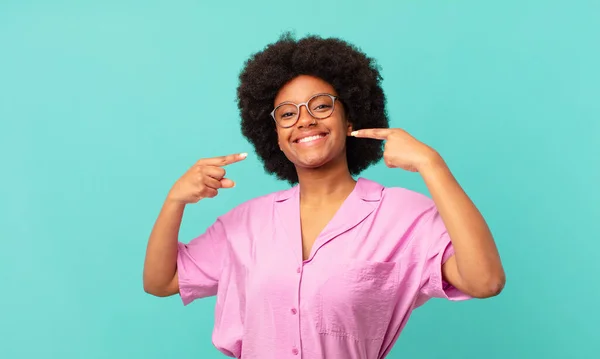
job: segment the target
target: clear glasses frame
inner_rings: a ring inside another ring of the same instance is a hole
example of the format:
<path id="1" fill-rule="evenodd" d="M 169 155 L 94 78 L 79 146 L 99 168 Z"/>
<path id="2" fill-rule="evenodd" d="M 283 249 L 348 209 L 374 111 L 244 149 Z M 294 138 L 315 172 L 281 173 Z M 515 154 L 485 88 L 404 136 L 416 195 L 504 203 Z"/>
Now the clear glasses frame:
<path id="1" fill-rule="evenodd" d="M 331 116 L 335 110 L 336 101 L 339 97 L 326 93 L 320 93 L 312 96 L 305 102 L 297 104 L 290 102 L 285 102 L 280 104 L 276 107 L 273 110 L 270 114 L 273 119 L 277 125 L 283 128 L 288 128 L 294 126 L 300 118 L 300 107 L 305 106 L 308 112 L 313 118 L 318 119 L 325 119 Z M 308 105 L 310 101 L 319 96 L 327 96 L 331 98 L 332 102 L 332 108 L 328 115 L 324 116 L 318 116 L 313 113 Z M 292 105 L 296 106 L 297 111 L 295 120 L 290 124 L 285 126 L 278 122 L 275 116 L 276 111 L 282 106 L 286 105 Z"/>

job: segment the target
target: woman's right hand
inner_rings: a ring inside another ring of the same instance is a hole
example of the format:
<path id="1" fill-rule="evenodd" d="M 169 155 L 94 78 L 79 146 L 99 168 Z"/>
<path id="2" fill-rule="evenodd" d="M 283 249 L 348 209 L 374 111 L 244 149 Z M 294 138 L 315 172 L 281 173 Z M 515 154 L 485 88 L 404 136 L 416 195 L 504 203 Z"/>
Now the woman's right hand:
<path id="1" fill-rule="evenodd" d="M 216 196 L 220 188 L 231 188 L 236 185 L 233 181 L 225 177 L 226 172 L 223 166 L 244 160 L 248 155 L 243 153 L 204 159 L 200 160 L 195 164 L 181 177 L 177 181 L 171 189 L 166 200 L 177 202 L 183 204 L 195 203 L 204 198 L 212 198 Z"/>

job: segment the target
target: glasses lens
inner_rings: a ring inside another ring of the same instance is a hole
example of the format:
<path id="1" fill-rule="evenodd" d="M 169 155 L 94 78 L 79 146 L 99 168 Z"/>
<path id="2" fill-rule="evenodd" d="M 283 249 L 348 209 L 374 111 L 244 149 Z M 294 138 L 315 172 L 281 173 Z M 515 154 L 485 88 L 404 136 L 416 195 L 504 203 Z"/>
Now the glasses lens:
<path id="1" fill-rule="evenodd" d="M 310 100 L 308 105 L 314 117 L 322 119 L 328 117 L 332 114 L 333 108 L 333 100 L 330 96 L 324 95 L 319 95 Z"/>
<path id="2" fill-rule="evenodd" d="M 312 116 L 318 119 L 323 119 L 328 117 L 332 114 L 334 106 L 334 102 L 333 98 L 327 95 L 318 95 L 310 100 L 307 105 L 308 108 Z M 274 115 L 275 119 L 280 126 L 285 127 L 289 127 L 294 125 L 298 118 L 298 106 L 291 104 L 284 104 L 275 109 Z"/>
<path id="3" fill-rule="evenodd" d="M 297 112 L 298 110 L 296 106 L 292 104 L 285 104 L 278 107 L 275 111 L 274 116 L 276 121 L 283 127 L 287 127 L 292 126 L 295 122 L 297 118 L 298 114 Z"/>

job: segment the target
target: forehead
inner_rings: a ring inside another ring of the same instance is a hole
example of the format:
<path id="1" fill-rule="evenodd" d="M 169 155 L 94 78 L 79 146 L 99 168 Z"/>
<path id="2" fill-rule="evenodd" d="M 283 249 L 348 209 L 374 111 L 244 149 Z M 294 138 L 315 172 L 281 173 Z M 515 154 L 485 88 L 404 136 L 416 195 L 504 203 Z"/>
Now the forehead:
<path id="1" fill-rule="evenodd" d="M 332 85 L 322 79 L 312 76 L 304 75 L 300 75 L 287 83 L 280 89 L 274 101 L 274 105 L 284 102 L 290 102 L 299 103 L 307 100 L 316 93 L 328 93 L 333 95 L 337 95 Z"/>

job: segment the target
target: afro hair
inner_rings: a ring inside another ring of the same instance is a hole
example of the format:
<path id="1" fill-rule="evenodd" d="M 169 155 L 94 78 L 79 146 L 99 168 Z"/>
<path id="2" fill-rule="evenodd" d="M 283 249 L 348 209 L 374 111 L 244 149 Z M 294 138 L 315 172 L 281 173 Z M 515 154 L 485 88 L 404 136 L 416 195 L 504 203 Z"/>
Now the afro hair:
<path id="1" fill-rule="evenodd" d="M 344 104 L 347 118 L 355 130 L 366 128 L 387 128 L 389 123 L 385 107 L 386 101 L 381 84 L 382 78 L 376 62 L 354 46 L 340 39 L 309 36 L 296 41 L 291 34 L 285 33 L 274 43 L 267 45 L 264 50 L 254 54 L 247 60 L 239 76 L 239 85 L 237 89 L 237 102 L 241 117 L 241 127 L 242 133 L 254 147 L 257 154 L 263 163 L 266 172 L 295 185 L 298 181 L 296 169 L 279 148 L 275 124 L 270 115 L 276 95 L 285 84 L 299 75 L 311 75 L 322 79 L 332 85 L 337 92 L 339 100 Z M 350 173 L 355 176 L 382 158 L 383 146 L 381 141 L 348 137 L 346 144 L 346 155 Z"/>

